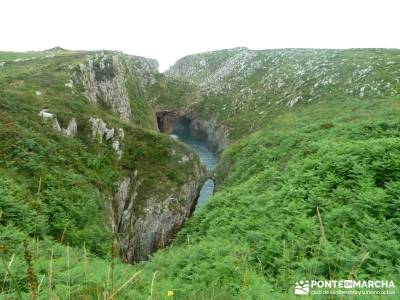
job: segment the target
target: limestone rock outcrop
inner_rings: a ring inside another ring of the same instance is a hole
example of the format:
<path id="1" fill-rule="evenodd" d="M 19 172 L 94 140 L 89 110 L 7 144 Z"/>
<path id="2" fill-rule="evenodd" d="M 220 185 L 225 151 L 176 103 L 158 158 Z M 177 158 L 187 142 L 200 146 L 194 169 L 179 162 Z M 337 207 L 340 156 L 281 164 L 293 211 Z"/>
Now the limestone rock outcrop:
<path id="1" fill-rule="evenodd" d="M 193 117 L 190 125 L 191 133 L 194 137 L 206 138 L 211 146 L 216 149 L 218 153 L 222 152 L 227 146 L 229 142 L 227 130 L 222 125 L 218 125 L 215 119 L 207 120 L 196 117 Z"/>
<path id="2" fill-rule="evenodd" d="M 112 111 L 118 115 L 121 119 L 126 120 L 131 119 L 134 113 L 131 106 L 131 101 L 135 101 L 134 96 L 130 94 L 127 86 L 127 82 L 135 82 L 137 89 L 143 94 L 146 86 L 153 84 L 156 80 L 154 74 L 158 73 L 158 63 L 154 60 L 138 57 L 131 57 L 118 52 L 110 52 L 106 53 L 96 53 L 96 55 L 88 58 L 86 62 L 82 63 L 72 68 L 72 80 L 68 84 L 69 87 L 82 86 L 84 95 L 90 103 L 96 104 L 101 101 L 110 107 Z"/>
<path id="3" fill-rule="evenodd" d="M 77 126 L 78 126 L 75 118 L 72 118 L 69 122 L 67 128 L 62 130 L 63 135 L 67 137 L 72 137 L 76 136 L 76 135 L 78 131 Z"/>
<path id="4" fill-rule="evenodd" d="M 53 120 L 52 126 L 54 130 L 60 132 L 63 136 L 68 137 L 74 137 L 77 135 L 78 131 L 78 126 L 77 122 L 75 118 L 72 118 L 69 122 L 66 129 L 61 127 L 57 118 L 53 113 L 49 112 L 49 109 L 42 109 L 38 114 L 44 121 L 49 120 Z"/>
<path id="5" fill-rule="evenodd" d="M 117 155 L 118 159 L 121 159 L 123 153 L 121 147 L 122 142 L 125 136 L 123 128 L 114 129 L 116 128 L 108 128 L 106 123 L 100 118 L 94 118 L 92 117 L 88 120 L 92 127 L 92 137 L 97 138 L 100 143 L 104 140 L 107 141 L 111 140 L 111 146 L 114 150 Z"/>
<path id="6" fill-rule="evenodd" d="M 42 117 L 44 120 L 49 119 L 53 119 L 54 115 L 54 114 L 49 112 L 49 109 L 42 109 L 38 114 L 38 116 Z"/>
<path id="7" fill-rule="evenodd" d="M 219 153 L 225 149 L 229 142 L 228 136 L 228 132 L 223 125 L 219 125 L 215 119 L 204 119 L 198 116 L 196 112 L 189 109 L 183 109 L 179 110 L 165 110 L 157 112 L 157 119 L 159 130 L 164 133 L 170 134 L 173 130 L 175 125 L 183 118 L 184 118 L 190 122 L 190 129 L 192 136 L 204 139 L 206 139 L 211 147 L 215 148 Z"/>
<path id="8" fill-rule="evenodd" d="M 138 190 L 143 181 L 140 175 L 140 170 L 136 170 L 121 180 L 117 185 L 117 190 L 109 206 L 111 227 L 114 234 L 117 238 L 117 244 L 119 249 L 120 255 L 125 262 L 131 263 L 146 260 L 150 254 L 157 250 L 166 246 L 174 235 L 193 211 L 200 193 L 200 190 L 206 178 L 206 172 L 199 162 L 195 162 L 193 169 L 186 179 L 184 184 L 178 186 L 167 194 L 162 195 L 153 194 L 149 195 L 144 199 L 139 199 L 141 195 Z M 185 163 L 194 163 L 195 157 L 193 154 L 186 157 Z"/>

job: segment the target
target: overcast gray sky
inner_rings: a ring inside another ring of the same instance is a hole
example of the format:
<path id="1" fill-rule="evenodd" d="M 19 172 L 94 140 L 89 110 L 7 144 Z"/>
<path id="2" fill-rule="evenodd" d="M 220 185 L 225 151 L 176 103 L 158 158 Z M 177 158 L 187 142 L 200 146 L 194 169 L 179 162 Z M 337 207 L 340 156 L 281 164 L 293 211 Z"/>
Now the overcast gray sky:
<path id="1" fill-rule="evenodd" d="M 41 50 L 57 46 L 69 49 L 81 49 L 85 50 L 102 49 L 120 50 L 127 53 L 155 58 L 159 61 L 161 71 L 165 70 L 179 58 L 189 54 L 212 50 L 242 46 L 255 49 L 295 47 L 334 48 L 365 47 L 381 47 L 400 48 L 400 0 L 394 0 L 256 0 L 96 0 L 0 0 L 0 50 L 13 50 L 18 51 Z"/>

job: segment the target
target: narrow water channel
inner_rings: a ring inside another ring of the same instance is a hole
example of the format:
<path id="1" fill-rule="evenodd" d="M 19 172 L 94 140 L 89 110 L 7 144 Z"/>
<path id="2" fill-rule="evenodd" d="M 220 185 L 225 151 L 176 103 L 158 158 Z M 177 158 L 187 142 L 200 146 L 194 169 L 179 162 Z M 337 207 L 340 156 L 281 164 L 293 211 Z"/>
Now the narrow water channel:
<path id="1" fill-rule="evenodd" d="M 214 150 L 210 148 L 206 139 L 202 139 L 198 138 L 192 136 L 190 129 L 190 121 L 184 118 L 175 124 L 171 134 L 176 137 L 182 142 L 190 146 L 198 155 L 201 161 L 206 167 L 209 171 L 213 171 L 216 166 L 218 162 L 218 155 Z M 198 201 L 198 205 L 202 205 L 206 200 L 209 197 L 213 194 L 214 186 L 214 182 L 209 178 L 202 187 Z"/>

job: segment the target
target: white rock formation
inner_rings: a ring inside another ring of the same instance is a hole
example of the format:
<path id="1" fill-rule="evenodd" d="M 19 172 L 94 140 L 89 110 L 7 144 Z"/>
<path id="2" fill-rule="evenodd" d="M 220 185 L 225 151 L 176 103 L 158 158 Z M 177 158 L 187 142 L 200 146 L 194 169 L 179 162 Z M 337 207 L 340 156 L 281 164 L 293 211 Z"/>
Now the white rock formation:
<path id="1" fill-rule="evenodd" d="M 57 118 L 54 118 L 53 123 L 53 129 L 59 132 L 60 132 L 62 131 L 61 126 L 60 126 L 58 121 Z"/>
<path id="2" fill-rule="evenodd" d="M 92 118 L 92 116 L 89 120 L 89 124 L 90 122 L 92 126 L 92 136 L 93 138 L 98 137 L 101 143 L 104 137 L 108 140 L 114 136 L 114 130 L 112 127 L 111 129 L 107 128 L 107 124 L 100 118 Z"/>
<path id="3" fill-rule="evenodd" d="M 73 88 L 73 81 L 71 80 L 65 84 L 66 87 Z"/>
<path id="4" fill-rule="evenodd" d="M 158 63 L 154 60 L 140 57 L 125 55 L 119 52 L 99 52 L 87 59 L 86 63 L 81 63 L 78 67 L 71 66 L 71 72 L 72 80 L 74 86 L 83 86 L 84 91 L 84 95 L 90 103 L 95 104 L 101 101 L 105 102 L 122 120 L 129 120 L 132 116 L 131 101 L 128 90 L 125 82 L 134 80 L 138 89 L 144 93 L 145 87 L 154 84 L 156 80 L 155 74 L 158 74 Z"/>
<path id="5" fill-rule="evenodd" d="M 121 128 L 119 128 L 118 131 L 118 135 L 121 140 L 123 140 L 125 136 L 124 130 Z"/>
<path id="6" fill-rule="evenodd" d="M 60 132 L 66 137 L 72 137 L 76 136 L 77 132 L 77 123 L 75 118 L 72 118 L 69 123 L 66 129 L 62 128 L 60 125 L 58 120 L 53 113 L 50 113 L 48 109 L 44 109 L 40 111 L 38 115 L 44 119 L 42 120 L 48 120 L 52 119 L 53 121 L 52 126 L 55 131 Z"/>
<path id="7" fill-rule="evenodd" d="M 67 137 L 75 137 L 77 133 L 77 123 L 75 118 L 72 118 L 69 123 L 66 129 L 62 129 L 63 135 Z"/>
<path id="8" fill-rule="evenodd" d="M 190 160 L 188 156 L 187 155 L 183 155 L 179 161 L 177 161 L 181 164 L 183 164 L 189 161 Z"/>
<path id="9" fill-rule="evenodd" d="M 106 140 L 109 140 L 114 137 L 114 128 L 109 129 L 111 130 L 107 130 L 105 137 Z"/>
<path id="10" fill-rule="evenodd" d="M 39 113 L 38 115 L 44 119 L 52 119 L 54 116 L 54 114 L 50 113 L 48 109 L 42 109 Z"/>
<path id="11" fill-rule="evenodd" d="M 121 59 L 116 55 L 114 56 L 103 56 L 97 59 L 89 59 L 86 64 L 81 63 L 79 66 L 79 72 L 74 74 L 75 81 L 81 82 L 84 88 L 84 94 L 90 103 L 96 104 L 101 99 L 111 106 L 112 111 L 118 114 L 122 119 L 127 120 L 131 118 L 132 114 L 128 93 L 125 84 L 127 77 L 126 70 Z M 99 76 L 99 72 L 110 73 L 109 75 Z"/>
<path id="12" fill-rule="evenodd" d="M 100 118 L 93 118 L 93 117 L 89 119 L 89 122 L 92 126 L 92 137 L 94 138 L 98 138 L 100 143 L 105 139 L 107 141 L 111 140 L 112 141 L 111 146 L 113 148 L 117 155 L 118 159 L 121 159 L 123 153 L 121 147 L 121 143 L 124 138 L 124 132 L 122 128 L 118 128 L 118 133 L 119 134 L 115 135 L 115 128 L 108 128 L 106 123 Z"/>
<path id="13" fill-rule="evenodd" d="M 121 160 L 123 152 L 122 151 L 120 148 L 120 142 L 118 140 L 114 140 L 112 144 L 112 147 L 115 151 L 119 160 L 120 158 Z"/>

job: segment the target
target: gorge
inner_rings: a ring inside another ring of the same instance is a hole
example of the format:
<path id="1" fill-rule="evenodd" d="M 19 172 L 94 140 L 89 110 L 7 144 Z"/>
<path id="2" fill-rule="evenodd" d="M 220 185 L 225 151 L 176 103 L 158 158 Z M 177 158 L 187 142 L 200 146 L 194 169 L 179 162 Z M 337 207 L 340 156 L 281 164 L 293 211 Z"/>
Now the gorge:
<path id="1" fill-rule="evenodd" d="M 399 278 L 400 117 L 400 49 L 286 49 L 256 50 L 236 48 L 189 55 L 180 59 L 166 72 L 160 74 L 157 61 L 114 51 L 72 51 L 56 48 L 50 50 L 24 53 L 0 52 L 0 279 L 0 298 L 13 299 L 82 299 L 165 299 L 173 294 L 175 299 L 288 299 L 297 281 L 309 278 L 384 278 L 394 280 Z"/>
<path id="2" fill-rule="evenodd" d="M 170 134 L 170 136 L 188 145 L 199 157 L 201 162 L 206 166 L 208 175 L 207 174 L 207 179 L 202 188 L 197 202 L 201 205 L 209 197 L 213 194 L 215 185 L 215 177 L 213 172 L 218 162 L 218 154 L 216 148 L 209 142 L 207 133 L 195 128 L 192 124 L 192 119 L 183 113 L 178 111 L 165 111 L 157 113 L 157 121 L 160 132 Z"/>

